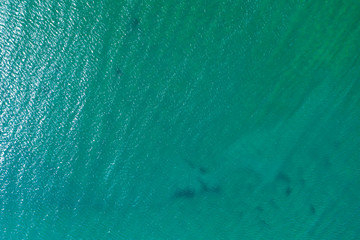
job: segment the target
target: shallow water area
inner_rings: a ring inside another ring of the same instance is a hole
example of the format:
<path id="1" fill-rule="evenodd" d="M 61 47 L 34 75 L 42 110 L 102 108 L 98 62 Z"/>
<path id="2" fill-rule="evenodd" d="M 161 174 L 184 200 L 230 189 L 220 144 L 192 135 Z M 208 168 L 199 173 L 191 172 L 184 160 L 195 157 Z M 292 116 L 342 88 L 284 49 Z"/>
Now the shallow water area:
<path id="1" fill-rule="evenodd" d="M 205 0 L 197 1 L 129 1 L 109 0 L 11 1 L 3 0 L 0 4 L 0 239 L 161 239 L 174 240 L 187 239 L 357 239 L 360 233 L 360 81 L 359 19 L 360 5 L 358 1 L 220 1 Z"/>

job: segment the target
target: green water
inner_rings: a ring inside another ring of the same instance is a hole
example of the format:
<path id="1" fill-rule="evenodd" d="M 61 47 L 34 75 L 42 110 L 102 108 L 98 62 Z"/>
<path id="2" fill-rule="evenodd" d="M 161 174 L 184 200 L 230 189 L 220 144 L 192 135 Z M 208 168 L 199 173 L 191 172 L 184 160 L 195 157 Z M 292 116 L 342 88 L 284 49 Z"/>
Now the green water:
<path id="1" fill-rule="evenodd" d="M 357 0 L 303 1 L 212 1 L 158 1 L 84 0 L 38 1 L 0 0 L 0 239 L 78 239 L 175 240 L 300 239 L 358 239 L 360 232 L 360 5 Z"/>

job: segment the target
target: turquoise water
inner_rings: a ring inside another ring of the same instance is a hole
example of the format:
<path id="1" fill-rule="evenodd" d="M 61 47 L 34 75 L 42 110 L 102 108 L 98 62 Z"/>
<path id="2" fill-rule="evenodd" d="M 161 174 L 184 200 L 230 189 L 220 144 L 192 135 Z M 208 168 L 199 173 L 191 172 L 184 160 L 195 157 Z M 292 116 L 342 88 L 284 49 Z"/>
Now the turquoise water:
<path id="1" fill-rule="evenodd" d="M 133 240 L 228 239 L 358 239 L 360 233 L 360 4 L 357 0 L 337 1 L 211 1 L 158 1 L 83 0 L 39 1 L 0 0 L 0 239 L 129 239 Z"/>

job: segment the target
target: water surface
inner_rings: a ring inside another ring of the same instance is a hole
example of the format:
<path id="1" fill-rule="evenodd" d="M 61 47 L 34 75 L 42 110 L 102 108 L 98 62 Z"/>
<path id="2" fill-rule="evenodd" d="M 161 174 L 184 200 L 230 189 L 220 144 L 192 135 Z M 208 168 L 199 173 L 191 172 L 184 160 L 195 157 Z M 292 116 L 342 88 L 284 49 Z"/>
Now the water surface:
<path id="1" fill-rule="evenodd" d="M 360 234 L 360 65 L 359 37 L 360 5 L 358 1 L 194 1 L 132 1 L 110 0 L 13 1 L 2 0 L 0 8 L 0 239 L 168 239 L 356 239 Z"/>

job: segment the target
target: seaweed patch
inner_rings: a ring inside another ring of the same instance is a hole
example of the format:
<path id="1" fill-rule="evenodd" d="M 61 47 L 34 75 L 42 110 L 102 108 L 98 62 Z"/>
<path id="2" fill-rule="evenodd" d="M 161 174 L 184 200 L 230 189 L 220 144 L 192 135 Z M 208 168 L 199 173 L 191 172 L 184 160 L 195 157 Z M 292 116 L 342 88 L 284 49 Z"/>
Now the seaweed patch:
<path id="1" fill-rule="evenodd" d="M 182 189 L 177 189 L 174 194 L 173 197 L 174 198 L 188 198 L 186 199 L 194 198 L 196 194 L 196 190 L 191 188 L 180 188 Z"/>

